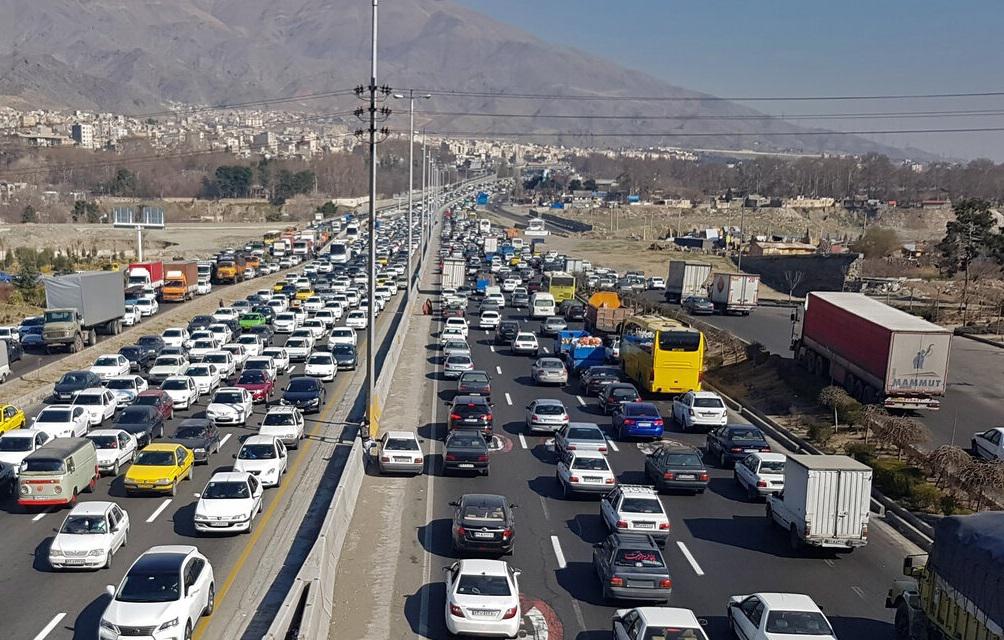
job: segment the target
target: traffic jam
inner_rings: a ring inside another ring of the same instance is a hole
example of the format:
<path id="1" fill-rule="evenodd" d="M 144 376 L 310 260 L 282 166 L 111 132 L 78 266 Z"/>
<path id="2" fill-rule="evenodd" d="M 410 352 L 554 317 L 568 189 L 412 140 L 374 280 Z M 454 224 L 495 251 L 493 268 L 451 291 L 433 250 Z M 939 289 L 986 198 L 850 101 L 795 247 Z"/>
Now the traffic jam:
<path id="1" fill-rule="evenodd" d="M 273 501 L 281 499 L 284 484 L 296 476 L 298 455 L 309 438 L 321 434 L 343 378 L 358 367 L 372 303 L 375 318 L 399 300 L 404 287 L 409 233 L 404 218 L 383 217 L 376 236 L 377 265 L 374 300 L 367 299 L 369 233 L 350 217 L 318 223 L 283 240 L 278 232 L 239 251 L 223 251 L 212 264 L 213 280 L 249 281 L 255 270 L 262 277 L 286 271 L 243 299 L 222 300 L 214 313 L 196 315 L 157 334 L 143 334 L 139 326 L 134 344 L 94 356 L 92 366 L 64 373 L 55 383 L 53 394 L 36 410 L 4 404 L 0 410 L 0 473 L 6 548 L 6 599 L 17 599 L 19 589 L 32 588 L 32 597 L 58 614 L 49 620 L 8 620 L 3 637 L 46 637 L 67 622 L 73 637 L 191 639 L 200 619 L 213 613 L 226 571 Z M 116 271 L 71 274 L 58 278 L 62 303 L 76 312 L 47 315 L 41 329 L 48 338 L 55 323 L 69 352 L 94 344 L 93 328 L 80 330 L 92 312 L 89 301 L 123 300 L 122 275 Z M 143 276 L 150 295 L 128 298 L 128 307 L 160 305 L 172 292 L 171 284 L 152 293 L 151 274 L 131 270 L 129 280 Z M 189 281 L 192 297 L 202 282 L 193 261 Z M 179 303 L 191 299 L 185 288 L 175 294 Z M 120 289 L 101 292 L 108 282 Z M 116 323 L 108 333 L 125 330 Z"/>

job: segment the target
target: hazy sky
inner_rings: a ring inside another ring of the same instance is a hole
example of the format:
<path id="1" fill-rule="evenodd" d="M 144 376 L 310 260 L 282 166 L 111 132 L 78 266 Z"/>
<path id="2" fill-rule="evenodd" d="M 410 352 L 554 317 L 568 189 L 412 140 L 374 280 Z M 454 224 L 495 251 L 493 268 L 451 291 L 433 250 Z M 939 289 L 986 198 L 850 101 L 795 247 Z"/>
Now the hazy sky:
<path id="1" fill-rule="evenodd" d="M 486 14 L 521 27 L 548 41 L 569 46 L 654 75 L 676 85 L 721 96 L 810 96 L 957 93 L 1004 91 L 1004 44 L 999 34 L 1004 21 L 1004 0 L 885 0 L 829 2 L 802 0 L 456 0 Z M 974 98 L 756 103 L 749 106 L 772 113 L 813 115 L 841 113 L 994 110 L 1002 115 L 952 116 L 841 120 L 798 120 L 799 124 L 842 130 L 884 130 L 1004 127 L 1004 95 L 990 98 Z M 871 137 L 883 143 L 914 146 L 956 158 L 990 157 L 1004 162 L 1004 132 L 877 135 Z"/>

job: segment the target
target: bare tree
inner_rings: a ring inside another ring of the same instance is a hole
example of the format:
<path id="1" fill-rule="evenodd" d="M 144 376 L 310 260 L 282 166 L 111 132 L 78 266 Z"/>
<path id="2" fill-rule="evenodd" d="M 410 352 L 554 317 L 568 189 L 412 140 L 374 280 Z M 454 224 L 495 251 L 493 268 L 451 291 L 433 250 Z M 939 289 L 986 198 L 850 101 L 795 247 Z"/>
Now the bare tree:
<path id="1" fill-rule="evenodd" d="M 951 477 L 961 478 L 974 463 L 968 452 L 961 448 L 953 445 L 942 445 L 930 452 L 926 458 L 927 466 L 934 477 L 936 486 L 941 487 L 944 480 Z"/>
<path id="2" fill-rule="evenodd" d="M 960 478 L 963 486 L 971 497 L 976 497 L 972 504 L 975 511 L 981 510 L 987 497 L 987 493 L 991 491 L 998 491 L 1004 488 L 1004 463 L 998 461 L 989 463 L 979 462 L 971 465 Z"/>
<path id="3" fill-rule="evenodd" d="M 786 270 L 784 273 L 785 280 L 788 286 L 788 301 L 791 302 L 793 291 L 797 288 L 804 278 L 804 272 L 800 270 Z"/>

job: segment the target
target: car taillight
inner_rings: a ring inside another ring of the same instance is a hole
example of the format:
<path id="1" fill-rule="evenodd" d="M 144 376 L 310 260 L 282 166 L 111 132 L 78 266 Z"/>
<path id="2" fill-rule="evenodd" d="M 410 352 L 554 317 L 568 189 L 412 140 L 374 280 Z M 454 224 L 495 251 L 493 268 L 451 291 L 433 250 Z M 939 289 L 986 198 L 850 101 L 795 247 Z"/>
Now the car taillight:
<path id="1" fill-rule="evenodd" d="M 614 484 L 614 478 L 610 477 L 609 477 L 605 479 L 605 484 Z"/>
<path id="2" fill-rule="evenodd" d="M 772 449 L 768 446 L 764 447 L 759 448 L 760 452 L 770 452 L 771 450 Z"/>
<path id="3" fill-rule="evenodd" d="M 452 616 L 464 618 L 465 616 L 462 609 L 457 605 L 450 603 L 450 612 Z"/>
<path id="4" fill-rule="evenodd" d="M 692 408 L 691 408 L 689 409 L 688 410 L 688 415 L 691 417 L 695 417 L 696 414 Z"/>
<path id="5" fill-rule="evenodd" d="M 664 589 L 668 589 L 672 588 L 672 580 L 670 579 L 662 579 L 659 583 L 659 587 Z"/>
<path id="6" fill-rule="evenodd" d="M 493 420 L 493 414 L 485 414 L 483 417 L 483 419 L 489 421 Z"/>
<path id="7" fill-rule="evenodd" d="M 671 480 L 675 479 L 675 473 L 673 472 L 664 472 L 663 477 L 664 480 Z"/>
<path id="8" fill-rule="evenodd" d="M 565 413 L 562 417 L 563 422 L 564 421 L 568 421 L 569 420 L 569 416 L 566 414 Z"/>
<path id="9" fill-rule="evenodd" d="M 867 523 L 863 523 L 861 529 L 861 537 L 863 538 L 867 538 L 868 532 L 868 528 Z"/>
<path id="10" fill-rule="evenodd" d="M 424 458 L 422 457 L 419 457 L 415 458 L 415 463 L 419 464 L 423 464 L 424 462 Z"/>
<path id="11" fill-rule="evenodd" d="M 624 419 L 623 423 L 626 425 L 633 425 L 637 422 L 633 419 Z"/>
<path id="12" fill-rule="evenodd" d="M 609 585 L 612 586 L 619 587 L 624 586 L 624 579 L 618 576 L 612 576 L 609 580 Z"/>
<path id="13" fill-rule="evenodd" d="M 513 535 L 513 531 L 511 528 L 507 528 L 503 530 L 502 534 L 503 538 L 508 538 L 512 536 Z"/>
<path id="14" fill-rule="evenodd" d="M 768 485 L 767 481 L 763 480 L 759 480 L 757 483 L 757 487 L 760 488 L 766 488 Z"/>
<path id="15" fill-rule="evenodd" d="M 709 481 L 709 475 L 707 472 L 703 472 L 698 475 L 698 479 L 701 481 Z"/>
<path id="16" fill-rule="evenodd" d="M 450 416 L 450 420 L 461 420 L 462 418 L 460 414 L 455 413 L 451 413 Z"/>
<path id="17" fill-rule="evenodd" d="M 386 456 L 382 456 L 381 458 L 381 462 L 390 462 L 390 457 Z"/>
<path id="18" fill-rule="evenodd" d="M 503 616 L 503 619 L 510 619 L 514 617 L 515 617 L 517 611 L 517 607 L 512 607 L 506 611 Z"/>
<path id="19" fill-rule="evenodd" d="M 737 453 L 742 452 L 742 448 L 738 447 L 732 447 L 731 449 L 730 447 L 730 452 Z"/>
<path id="20" fill-rule="evenodd" d="M 571 476 L 570 475 L 569 481 L 572 483 L 578 483 L 580 482 L 580 478 L 577 476 L 573 476 L 575 475 Z"/>
<path id="21" fill-rule="evenodd" d="M 483 454 L 478 456 L 478 461 L 481 462 L 487 462 L 489 457 L 485 454 Z"/>
<path id="22" fill-rule="evenodd" d="M 449 453 L 446 456 L 446 460 L 449 461 L 455 461 L 457 460 L 457 456 L 455 454 Z"/>
<path id="23" fill-rule="evenodd" d="M 660 418 L 655 420 L 654 419 L 653 424 L 656 426 L 662 426 L 665 424 L 664 423 L 663 419 Z"/>
<path id="24" fill-rule="evenodd" d="M 618 528 L 628 528 L 628 522 L 623 520 L 618 520 L 616 524 L 617 529 Z"/>
<path id="25" fill-rule="evenodd" d="M 605 446 L 600 446 L 598 449 L 598 451 L 602 453 L 606 453 L 607 451 L 607 447 Z"/>
<path id="26" fill-rule="evenodd" d="M 667 520 L 667 522 L 664 522 L 660 523 L 659 528 L 661 530 L 670 530 L 670 524 Z"/>
<path id="27" fill-rule="evenodd" d="M 576 446 L 573 444 L 568 444 L 566 447 L 567 450 L 576 450 Z"/>

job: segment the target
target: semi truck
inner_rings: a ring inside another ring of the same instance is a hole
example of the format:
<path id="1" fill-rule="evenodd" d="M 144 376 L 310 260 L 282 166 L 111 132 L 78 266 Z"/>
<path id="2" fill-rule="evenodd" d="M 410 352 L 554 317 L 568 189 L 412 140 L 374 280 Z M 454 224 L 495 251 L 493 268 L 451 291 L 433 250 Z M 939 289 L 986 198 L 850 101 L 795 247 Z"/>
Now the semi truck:
<path id="1" fill-rule="evenodd" d="M 164 285 L 164 263 L 160 261 L 149 261 L 129 264 L 127 268 L 128 280 L 128 288 L 140 287 L 148 293 L 159 295 Z"/>
<path id="2" fill-rule="evenodd" d="M 199 276 L 199 264 L 193 261 L 165 263 L 165 282 L 162 292 L 162 300 L 169 302 L 183 302 L 193 299 L 197 292 Z"/>
<path id="3" fill-rule="evenodd" d="M 952 335 L 949 330 L 858 293 L 830 292 L 809 292 L 804 307 L 797 309 L 792 318 L 795 324 L 792 348 L 798 361 L 811 372 L 842 386 L 855 398 L 865 403 L 882 402 L 887 409 L 920 409 L 937 410 L 945 391 Z"/>
<path id="4" fill-rule="evenodd" d="M 314 246 L 314 242 L 313 238 L 302 238 L 294 240 L 293 245 L 292 254 L 301 257 L 303 260 L 313 256 Z"/>
<path id="5" fill-rule="evenodd" d="M 441 285 L 442 289 L 450 289 L 457 290 L 465 284 L 466 280 L 466 261 L 461 258 L 443 258 Z"/>
<path id="6" fill-rule="evenodd" d="M 707 282 L 711 272 L 711 265 L 706 262 L 678 260 L 670 260 L 664 296 L 667 302 L 679 303 L 684 299 L 691 296 L 704 296 L 707 290 Z"/>
<path id="7" fill-rule="evenodd" d="M 756 274 L 732 273 L 719 273 L 712 274 L 712 281 L 709 287 L 709 297 L 717 312 L 724 315 L 731 314 L 749 315 L 756 307 L 758 303 L 758 292 L 760 276 Z"/>
<path id="8" fill-rule="evenodd" d="M 1001 640 L 1004 636 L 1004 600 L 1001 596 L 1001 577 L 1004 573 L 1004 513 L 993 511 L 969 515 L 950 516 L 939 519 L 934 527 L 934 536 L 929 554 L 908 555 L 903 562 L 903 578 L 897 579 L 888 591 L 885 606 L 895 610 L 894 629 L 896 640 L 940 640 L 950 638 L 964 640 Z"/>
<path id="9" fill-rule="evenodd" d="M 589 332 L 614 333 L 618 332 L 624 320 L 635 314 L 635 309 L 624 306 L 618 294 L 607 291 L 601 291 L 591 295 L 587 301 L 585 312 L 585 327 Z"/>
<path id="10" fill-rule="evenodd" d="M 77 352 L 85 346 L 96 344 L 98 332 L 113 335 L 120 333 L 125 312 L 125 296 L 121 273 L 113 271 L 93 271 L 43 278 L 46 297 L 46 310 L 44 314 L 43 339 L 47 352 L 52 352 L 58 349 L 67 349 L 71 352 Z"/>
<path id="11" fill-rule="evenodd" d="M 867 543 L 868 524 L 873 470 L 850 456 L 835 455 L 787 455 L 784 472 L 784 492 L 767 497 L 766 514 L 769 520 L 787 533 L 791 549 L 796 552 L 804 546 L 839 549 L 850 551 Z"/>

